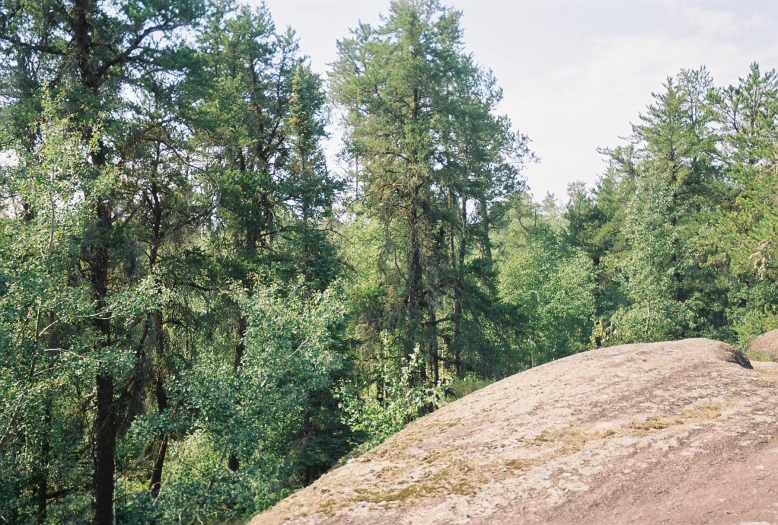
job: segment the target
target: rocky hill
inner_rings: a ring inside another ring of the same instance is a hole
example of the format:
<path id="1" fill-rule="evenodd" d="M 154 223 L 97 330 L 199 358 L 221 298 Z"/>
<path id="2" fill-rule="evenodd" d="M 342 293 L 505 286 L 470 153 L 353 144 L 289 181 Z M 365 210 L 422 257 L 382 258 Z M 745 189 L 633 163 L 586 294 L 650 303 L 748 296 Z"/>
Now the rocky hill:
<path id="1" fill-rule="evenodd" d="M 317 482 L 252 520 L 251 525 L 302 524 L 537 524 L 720 523 L 725 524 L 778 523 L 778 362 L 751 363 L 741 354 L 725 344 L 702 338 L 677 342 L 619 346 L 587 352 L 532 369 L 487 387 L 419 420 L 372 451 L 325 475 Z"/>

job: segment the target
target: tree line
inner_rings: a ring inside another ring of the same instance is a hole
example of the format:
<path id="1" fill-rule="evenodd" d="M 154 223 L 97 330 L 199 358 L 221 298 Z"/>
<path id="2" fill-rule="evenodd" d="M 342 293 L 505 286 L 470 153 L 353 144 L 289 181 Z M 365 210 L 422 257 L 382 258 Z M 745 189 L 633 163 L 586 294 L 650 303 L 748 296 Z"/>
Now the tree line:
<path id="1" fill-rule="evenodd" d="M 0 5 L 0 444 L 0 518 L 9 523 L 207 523 L 246 519 L 431 410 L 494 380 L 572 353 L 612 344 L 703 336 L 741 343 L 778 324 L 775 255 L 776 124 L 778 78 L 755 65 L 737 87 L 717 88 L 705 69 L 683 71 L 667 81 L 624 145 L 603 151 L 610 165 L 593 190 L 573 184 L 564 206 L 551 196 L 539 204 L 530 197 L 521 169 L 535 159 L 528 141 L 496 107 L 503 96 L 493 75 L 466 51 L 460 13 L 433 0 L 396 0 L 377 25 L 360 24 L 338 43 L 338 57 L 325 79 L 312 70 L 292 31 L 277 29 L 268 10 L 225 0 L 1 0 Z M 342 171 L 329 166 L 324 151 L 328 123 L 340 126 Z"/>

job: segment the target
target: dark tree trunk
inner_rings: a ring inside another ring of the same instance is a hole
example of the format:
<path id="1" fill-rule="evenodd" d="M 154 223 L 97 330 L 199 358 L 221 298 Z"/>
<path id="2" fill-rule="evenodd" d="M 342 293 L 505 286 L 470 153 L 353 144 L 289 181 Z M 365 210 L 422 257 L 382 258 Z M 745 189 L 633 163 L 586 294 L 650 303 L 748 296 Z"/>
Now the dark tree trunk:
<path id="1" fill-rule="evenodd" d="M 451 262 L 454 275 L 453 304 L 453 311 L 454 333 L 452 342 L 455 373 L 456 377 L 461 378 L 462 365 L 461 360 L 461 342 L 464 292 L 464 283 L 463 276 L 466 251 L 467 229 L 467 199 L 462 198 L 460 210 L 455 197 L 453 197 L 453 211 L 460 215 L 461 223 L 461 233 L 458 254 L 455 248 L 455 224 L 451 224 L 449 244 Z"/>
<path id="2" fill-rule="evenodd" d="M 167 392 L 164 385 L 165 375 L 162 364 L 165 343 L 164 338 L 162 313 L 156 310 L 153 315 L 156 337 L 156 348 L 158 367 L 155 384 L 155 391 L 159 414 L 163 414 L 168 409 L 168 399 Z M 153 465 L 150 486 L 150 491 L 151 497 L 156 499 L 159 495 L 161 490 L 161 483 L 169 438 L 167 434 L 161 434 L 157 439 L 158 446 L 157 456 Z"/>
<path id="3" fill-rule="evenodd" d="M 408 295 L 407 335 L 405 349 L 406 362 L 410 362 L 411 356 L 416 346 L 418 333 L 421 323 L 420 301 L 422 292 L 422 278 L 421 251 L 419 233 L 419 196 L 422 185 L 416 182 L 410 200 L 410 214 L 408 218 L 410 249 Z M 414 123 L 419 119 L 420 107 L 420 92 L 418 87 L 413 88 L 413 103 L 411 119 Z M 412 165 L 419 165 L 419 153 L 415 148 L 411 153 Z M 417 51 L 413 50 L 412 55 L 415 60 Z"/>
<path id="4" fill-rule="evenodd" d="M 96 437 L 95 450 L 94 525 L 114 525 L 114 501 L 115 451 L 117 428 L 114 392 L 114 379 L 111 370 L 105 369 L 99 372 L 96 378 L 97 396 L 97 415 L 95 423 L 95 433 Z M 92 258 L 92 285 L 99 312 L 94 322 L 102 337 L 101 345 L 109 346 L 111 333 L 110 314 L 104 311 L 107 303 L 109 264 L 109 247 L 112 231 L 112 210 L 104 197 L 99 197 L 97 209 L 98 229 L 100 236 Z M 98 166 L 105 166 L 104 157 L 97 158 L 102 161 Z"/>
<path id="5" fill-rule="evenodd" d="M 165 351 L 165 336 L 162 310 L 155 310 L 151 315 L 154 326 L 155 348 L 157 367 L 155 383 L 155 395 L 158 407 L 158 413 L 162 414 L 168 409 L 168 396 L 165 387 L 165 378 L 167 374 L 164 367 Z M 163 239 L 162 225 L 163 219 L 163 204 L 156 179 L 152 177 L 150 192 L 153 222 L 149 261 L 149 273 L 155 275 L 158 255 Z M 161 482 L 168 445 L 169 437 L 165 432 L 155 438 L 156 444 L 154 448 L 157 454 L 153 465 L 149 489 L 151 497 L 155 499 L 159 496 L 161 489 Z M 160 145 L 156 144 L 156 163 L 160 158 Z M 161 296 L 162 292 L 162 283 L 157 282 L 157 294 Z M 157 164 L 155 164 L 154 176 L 157 172 Z"/>
<path id="6" fill-rule="evenodd" d="M 114 525 L 114 502 L 115 450 L 117 427 L 114 393 L 114 379 L 111 371 L 103 369 L 96 376 L 97 404 L 97 413 L 95 424 L 94 525 Z M 92 278 L 92 289 L 99 312 L 93 322 L 102 337 L 101 345 L 106 346 L 110 344 L 111 329 L 109 313 L 105 312 L 109 273 L 109 250 L 112 234 L 113 213 L 106 195 L 99 195 L 97 199 L 97 219 L 98 239 L 90 258 Z M 93 44 L 92 37 L 93 29 L 89 14 L 97 6 L 91 0 L 74 0 L 70 22 L 76 46 L 76 62 L 82 84 L 97 96 L 102 79 L 96 72 L 92 62 Z M 92 156 L 93 164 L 98 171 L 107 166 L 107 151 L 101 142 Z M 89 139 L 93 137 L 92 131 L 88 129 L 84 133 L 84 138 Z"/>
<path id="7" fill-rule="evenodd" d="M 161 481 L 168 444 L 168 434 L 160 436 L 157 457 L 153 466 L 152 475 L 150 486 L 150 496 L 155 499 L 159 496 L 161 489 Z"/>
<path id="8" fill-rule="evenodd" d="M 417 341 L 417 335 L 421 320 L 420 303 L 422 283 L 422 272 L 420 242 L 418 228 L 418 207 L 415 199 L 411 206 L 411 214 L 409 228 L 410 243 L 411 247 L 409 275 L 408 308 L 408 319 L 407 336 L 405 357 L 407 362 L 409 362 Z"/>
<path id="9" fill-rule="evenodd" d="M 96 377 L 97 389 L 97 407 L 95 457 L 94 518 L 93 525 L 113 525 L 114 521 L 113 504 L 115 465 L 116 426 L 114 412 L 113 377 L 110 372 L 102 372 Z"/>
<path id="10" fill-rule="evenodd" d="M 482 227 L 482 256 L 488 260 L 492 260 L 492 254 L 490 238 L 489 239 L 490 231 L 490 226 L 487 202 L 485 197 L 481 197 L 479 200 L 479 206 L 481 215 Z"/>
<path id="11" fill-rule="evenodd" d="M 429 343 L 430 347 L 429 352 L 430 365 L 432 376 L 432 381 L 433 385 L 437 385 L 439 382 L 439 356 L 438 337 L 437 320 L 435 310 L 430 302 L 429 309 L 429 315 L 430 326 Z"/>
<path id="12" fill-rule="evenodd" d="M 245 338 L 247 327 L 247 319 L 241 313 L 239 316 L 237 326 L 237 338 L 235 352 L 234 370 L 237 372 L 242 365 L 245 349 Z"/>
<path id="13" fill-rule="evenodd" d="M 242 365 L 245 348 L 245 336 L 247 328 L 247 319 L 240 313 L 237 326 L 237 339 L 235 353 L 234 367 L 236 375 Z M 235 452 L 231 451 L 228 460 L 228 468 L 233 472 L 237 472 L 239 469 L 240 463 Z"/>
<path id="14" fill-rule="evenodd" d="M 152 471 L 150 490 L 151 497 L 156 499 L 159 495 L 161 490 L 161 481 L 168 444 L 168 435 L 164 434 L 158 437 L 158 451 Z M 164 387 L 164 378 L 161 372 L 158 372 L 155 388 L 159 414 L 163 413 L 167 410 L 168 404 L 168 400 L 167 393 Z"/>
<path id="15" fill-rule="evenodd" d="M 458 208 L 457 199 L 452 190 L 449 190 L 448 201 L 449 207 L 452 217 L 449 227 L 449 256 L 452 273 L 452 305 L 453 313 L 452 317 L 453 325 L 453 336 L 449 342 L 449 349 L 453 354 L 456 375 L 459 376 L 459 348 L 461 307 L 460 286 L 459 272 L 457 263 L 458 259 L 456 248 L 456 220 L 455 218 L 458 214 Z"/>

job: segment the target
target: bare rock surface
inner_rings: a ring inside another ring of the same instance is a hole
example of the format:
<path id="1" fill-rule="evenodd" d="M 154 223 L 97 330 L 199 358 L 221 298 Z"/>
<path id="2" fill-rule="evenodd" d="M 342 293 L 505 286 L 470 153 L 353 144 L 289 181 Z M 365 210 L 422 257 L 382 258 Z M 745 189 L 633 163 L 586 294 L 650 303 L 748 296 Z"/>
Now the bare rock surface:
<path id="1" fill-rule="evenodd" d="M 256 517 L 250 525 L 517 524 L 778 524 L 778 363 L 755 363 L 755 368 L 738 352 L 724 344 L 703 338 L 675 342 L 619 346 L 583 353 L 523 372 L 483 389 L 418 420 L 374 450 L 323 476 L 320 480 Z"/>
<path id="2" fill-rule="evenodd" d="M 772 330 L 761 335 L 756 338 L 749 344 L 747 350 L 755 354 L 760 354 L 769 360 L 774 362 L 778 362 L 778 330 Z"/>

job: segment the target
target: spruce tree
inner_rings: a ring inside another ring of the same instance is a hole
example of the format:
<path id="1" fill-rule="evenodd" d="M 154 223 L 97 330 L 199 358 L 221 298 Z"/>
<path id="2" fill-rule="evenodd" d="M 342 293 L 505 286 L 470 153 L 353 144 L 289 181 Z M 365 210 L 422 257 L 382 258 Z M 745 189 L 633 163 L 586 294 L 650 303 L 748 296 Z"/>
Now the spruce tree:
<path id="1" fill-rule="evenodd" d="M 467 365 L 471 370 L 489 361 L 496 342 L 470 331 L 471 341 L 463 341 L 464 324 L 499 323 L 499 309 L 495 307 L 495 288 L 490 284 L 491 246 L 489 231 L 491 204 L 520 187 L 518 168 L 528 154 L 525 137 L 511 132 L 509 120 L 492 115 L 500 94 L 491 75 L 478 66 L 464 50 L 459 12 L 443 7 L 438 1 L 393 1 L 388 15 L 378 27 L 363 25 L 352 32 L 352 37 L 339 42 L 339 59 L 332 74 L 333 95 L 344 112 L 347 156 L 358 165 L 360 210 L 383 226 L 386 237 L 379 266 L 384 294 L 380 308 L 384 310 L 373 331 L 376 335 L 385 330 L 395 334 L 407 362 L 417 348 L 428 363 L 420 372 L 420 380 L 439 379 L 440 339 L 446 344 L 449 361 L 459 376 L 463 371 L 461 351 L 470 345 L 474 350 Z M 473 283 L 466 276 L 470 273 L 479 276 Z"/>

